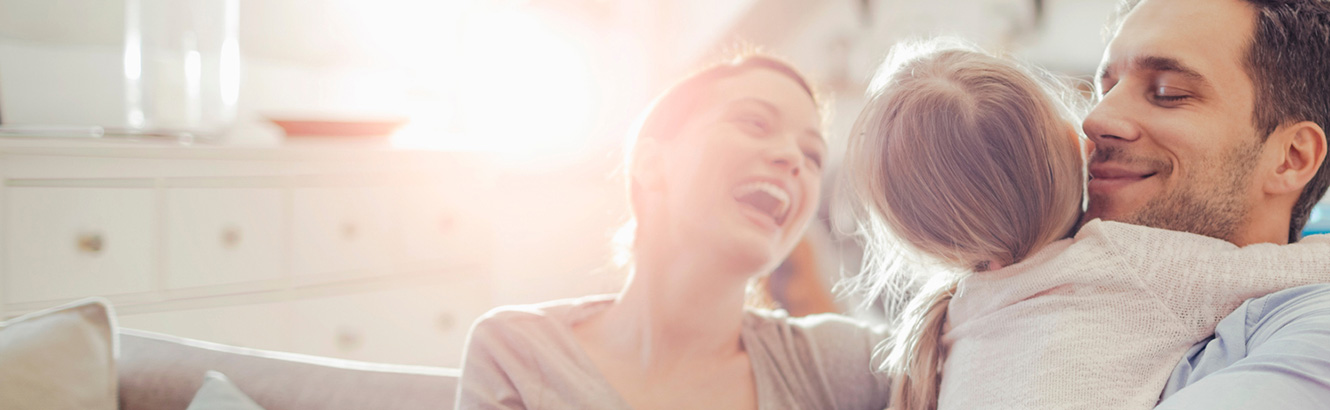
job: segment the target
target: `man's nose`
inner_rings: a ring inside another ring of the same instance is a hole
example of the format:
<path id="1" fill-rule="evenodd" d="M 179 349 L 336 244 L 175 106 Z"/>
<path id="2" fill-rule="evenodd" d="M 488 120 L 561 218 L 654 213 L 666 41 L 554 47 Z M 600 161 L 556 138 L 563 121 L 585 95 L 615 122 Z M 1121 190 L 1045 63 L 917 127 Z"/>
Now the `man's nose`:
<path id="1" fill-rule="evenodd" d="M 1118 87 L 1106 94 L 1083 121 L 1083 130 L 1093 143 L 1098 144 L 1113 140 L 1126 141 L 1134 141 L 1140 138 L 1141 132 L 1139 127 L 1138 116 L 1133 114 L 1135 107 L 1129 95 L 1122 91 L 1122 87 Z"/>

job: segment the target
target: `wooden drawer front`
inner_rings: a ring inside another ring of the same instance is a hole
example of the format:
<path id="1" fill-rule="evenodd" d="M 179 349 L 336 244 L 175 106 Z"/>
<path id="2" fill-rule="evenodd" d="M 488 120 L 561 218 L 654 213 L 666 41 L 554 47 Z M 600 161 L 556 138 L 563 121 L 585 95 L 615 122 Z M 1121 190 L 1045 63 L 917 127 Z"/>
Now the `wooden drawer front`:
<path id="1" fill-rule="evenodd" d="M 395 245 L 387 202 L 392 200 L 387 188 L 307 188 L 294 190 L 292 194 L 292 264 L 296 275 L 374 275 L 390 273 L 390 252 Z"/>
<path id="2" fill-rule="evenodd" d="M 119 316 L 117 326 L 124 328 L 139 329 L 206 341 L 251 348 L 284 351 L 290 351 L 290 334 L 292 330 L 290 308 L 286 303 L 258 303 L 230 306 L 135 314 Z"/>
<path id="3" fill-rule="evenodd" d="M 109 295 L 150 291 L 154 286 L 152 267 L 155 225 L 153 220 L 155 205 L 153 189 L 67 188 L 35 188 L 19 187 L 7 189 L 6 241 L 9 245 L 8 260 L 5 266 L 5 294 L 9 302 L 30 302 L 98 295 Z"/>
<path id="4" fill-rule="evenodd" d="M 181 189 L 169 189 L 167 196 L 168 217 L 166 234 L 167 262 L 167 285 L 171 288 L 184 288 L 275 279 L 282 278 L 282 255 L 284 243 L 282 232 L 283 192 L 278 189 Z"/>
<path id="5" fill-rule="evenodd" d="M 298 330 L 292 332 L 294 349 L 302 353 L 378 362 L 438 366 L 459 366 L 469 325 L 489 308 L 489 289 L 474 283 L 460 283 L 452 285 L 434 285 L 307 300 L 294 303 L 294 325 Z"/>
<path id="6" fill-rule="evenodd" d="M 404 188 L 400 190 L 398 205 L 400 212 L 395 213 L 402 235 L 402 249 L 404 255 L 413 267 L 450 267 L 466 265 L 474 266 L 485 263 L 490 256 L 491 231 L 486 216 L 488 209 L 479 190 L 455 184 L 441 184 Z"/>

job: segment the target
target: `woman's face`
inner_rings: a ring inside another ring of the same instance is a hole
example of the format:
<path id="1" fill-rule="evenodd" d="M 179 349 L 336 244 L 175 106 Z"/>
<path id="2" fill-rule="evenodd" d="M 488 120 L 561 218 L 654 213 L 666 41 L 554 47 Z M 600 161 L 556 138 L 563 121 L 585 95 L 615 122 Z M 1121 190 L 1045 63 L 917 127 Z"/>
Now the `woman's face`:
<path id="1" fill-rule="evenodd" d="M 820 130 L 820 114 L 811 96 L 794 80 L 774 70 L 756 68 L 716 81 L 677 135 L 660 143 L 662 164 L 660 177 L 662 188 L 660 225 L 674 246 L 708 252 L 720 252 L 729 267 L 749 274 L 773 269 L 787 255 L 804 232 L 819 203 L 823 160 L 827 147 Z"/>

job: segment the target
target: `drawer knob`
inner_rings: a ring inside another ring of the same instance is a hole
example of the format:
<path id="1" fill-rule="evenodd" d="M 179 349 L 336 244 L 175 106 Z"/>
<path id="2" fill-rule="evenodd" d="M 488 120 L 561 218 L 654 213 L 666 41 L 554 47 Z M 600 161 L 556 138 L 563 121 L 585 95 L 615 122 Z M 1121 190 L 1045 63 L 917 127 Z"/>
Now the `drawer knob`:
<path id="1" fill-rule="evenodd" d="M 78 250 L 84 253 L 96 255 L 100 253 L 105 248 L 105 241 L 101 233 L 91 232 L 93 233 L 84 233 L 79 235 L 76 240 L 76 246 Z"/>
<path id="2" fill-rule="evenodd" d="M 342 223 L 341 230 L 341 234 L 345 240 L 354 240 L 358 234 L 358 230 L 355 224 L 350 222 Z"/>
<path id="3" fill-rule="evenodd" d="M 357 349 L 362 345 L 363 341 L 360 332 L 350 329 L 343 328 L 337 331 L 335 337 L 335 342 L 338 349 L 344 352 L 352 351 Z"/>
<path id="4" fill-rule="evenodd" d="M 220 240 L 223 248 L 230 250 L 235 249 L 240 243 L 242 239 L 242 232 L 238 227 L 228 226 L 221 231 Z"/>
<path id="5" fill-rule="evenodd" d="M 449 332 L 456 326 L 456 318 L 451 312 L 445 312 L 438 315 L 435 319 L 435 325 L 437 329 L 443 332 Z"/>

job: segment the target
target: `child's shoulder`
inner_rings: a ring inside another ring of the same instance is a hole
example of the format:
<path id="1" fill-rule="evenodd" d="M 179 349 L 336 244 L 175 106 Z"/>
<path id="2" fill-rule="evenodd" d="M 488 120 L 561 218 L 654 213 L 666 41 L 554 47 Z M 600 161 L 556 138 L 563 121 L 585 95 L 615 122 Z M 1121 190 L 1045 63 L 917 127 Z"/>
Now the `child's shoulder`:
<path id="1" fill-rule="evenodd" d="M 1121 246 L 1155 246 L 1163 244 L 1186 245 L 1218 249 L 1236 249 L 1236 245 L 1224 240 L 1187 232 L 1170 230 L 1109 220 L 1093 219 L 1082 226 L 1075 236 L 1076 242 L 1097 241 L 1104 241 Z"/>

